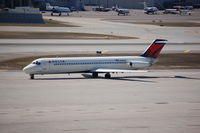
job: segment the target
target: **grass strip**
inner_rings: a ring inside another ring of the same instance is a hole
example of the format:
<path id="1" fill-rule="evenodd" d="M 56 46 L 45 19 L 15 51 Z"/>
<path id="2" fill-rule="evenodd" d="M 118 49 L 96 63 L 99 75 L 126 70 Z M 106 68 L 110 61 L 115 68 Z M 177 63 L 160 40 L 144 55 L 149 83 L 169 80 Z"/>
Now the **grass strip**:
<path id="1" fill-rule="evenodd" d="M 0 39 L 99 39 L 103 40 L 114 39 L 139 39 L 135 37 L 113 36 L 115 35 L 94 34 L 86 33 L 63 32 L 35 32 L 17 31 L 0 31 Z"/>
<path id="2" fill-rule="evenodd" d="M 44 19 L 44 22 L 46 23 L 42 24 L 37 24 L 23 23 L 0 23 L 0 26 L 21 26 L 36 27 L 80 27 L 78 26 L 68 22 L 62 22 L 50 19 Z"/>

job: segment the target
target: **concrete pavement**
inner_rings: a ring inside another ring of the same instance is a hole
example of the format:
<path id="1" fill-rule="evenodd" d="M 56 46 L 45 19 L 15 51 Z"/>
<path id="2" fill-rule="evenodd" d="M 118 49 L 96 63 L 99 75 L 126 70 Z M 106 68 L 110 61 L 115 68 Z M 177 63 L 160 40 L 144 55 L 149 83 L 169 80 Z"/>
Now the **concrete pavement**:
<path id="1" fill-rule="evenodd" d="M 200 99 L 199 95 L 200 91 L 200 86 L 199 82 L 200 72 L 199 70 L 158 70 L 147 73 L 125 74 L 112 75 L 114 78 L 109 80 L 105 79 L 96 79 L 84 78 L 79 74 L 69 75 L 50 75 L 36 76 L 36 80 L 29 80 L 29 76 L 21 72 L 10 71 L 4 72 L 0 72 L 0 128 L 2 133 L 33 133 L 37 132 L 60 133 L 70 132 L 71 133 L 103 133 L 101 132 L 110 133 L 134 133 L 132 132 L 147 133 L 151 132 L 158 133 L 180 133 L 184 132 L 199 133 L 200 127 L 199 122 L 200 124 Z"/>

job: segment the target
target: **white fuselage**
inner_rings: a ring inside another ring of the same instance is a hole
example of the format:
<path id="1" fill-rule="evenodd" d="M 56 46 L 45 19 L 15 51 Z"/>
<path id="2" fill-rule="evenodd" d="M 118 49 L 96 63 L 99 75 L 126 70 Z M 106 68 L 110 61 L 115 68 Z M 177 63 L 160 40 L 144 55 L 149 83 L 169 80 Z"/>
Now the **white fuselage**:
<path id="1" fill-rule="evenodd" d="M 99 68 L 108 69 L 119 69 L 124 70 L 122 69 L 131 70 L 147 67 L 151 65 L 154 61 L 155 59 L 139 56 L 125 56 L 119 57 L 115 56 L 117 57 L 86 57 L 66 58 L 42 58 L 35 60 L 30 64 L 23 69 L 26 73 L 31 74 L 50 74 L 69 73 L 78 73 L 91 72 Z"/>

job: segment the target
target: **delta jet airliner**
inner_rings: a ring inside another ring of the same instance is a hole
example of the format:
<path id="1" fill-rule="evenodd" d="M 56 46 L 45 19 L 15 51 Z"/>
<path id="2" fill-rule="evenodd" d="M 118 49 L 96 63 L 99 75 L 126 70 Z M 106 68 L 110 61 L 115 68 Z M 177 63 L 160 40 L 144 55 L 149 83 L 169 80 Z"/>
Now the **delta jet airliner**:
<path id="1" fill-rule="evenodd" d="M 34 79 L 34 75 L 42 74 L 54 74 L 85 73 L 92 73 L 92 78 L 96 78 L 98 77 L 98 73 L 105 73 L 105 78 L 109 78 L 111 77 L 110 73 L 127 73 L 142 72 L 146 72 L 143 70 L 139 70 L 137 69 L 148 67 L 152 65 L 156 60 L 156 59 L 164 46 L 166 44 L 167 40 L 160 39 L 156 39 L 142 55 L 138 56 L 126 56 L 104 57 L 87 57 L 65 58 L 62 57 L 58 58 L 40 58 L 33 61 L 32 63 L 25 67 L 23 69 L 24 72 L 30 75 L 30 79 Z"/>

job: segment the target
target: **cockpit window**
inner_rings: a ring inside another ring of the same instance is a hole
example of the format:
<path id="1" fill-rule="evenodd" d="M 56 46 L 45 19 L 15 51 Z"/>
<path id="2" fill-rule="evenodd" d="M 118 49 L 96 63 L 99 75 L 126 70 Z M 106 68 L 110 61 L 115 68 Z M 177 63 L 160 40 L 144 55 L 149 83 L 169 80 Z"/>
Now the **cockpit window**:
<path id="1" fill-rule="evenodd" d="M 35 62 L 32 62 L 32 64 L 40 65 L 41 63 L 37 61 L 33 61 Z"/>

